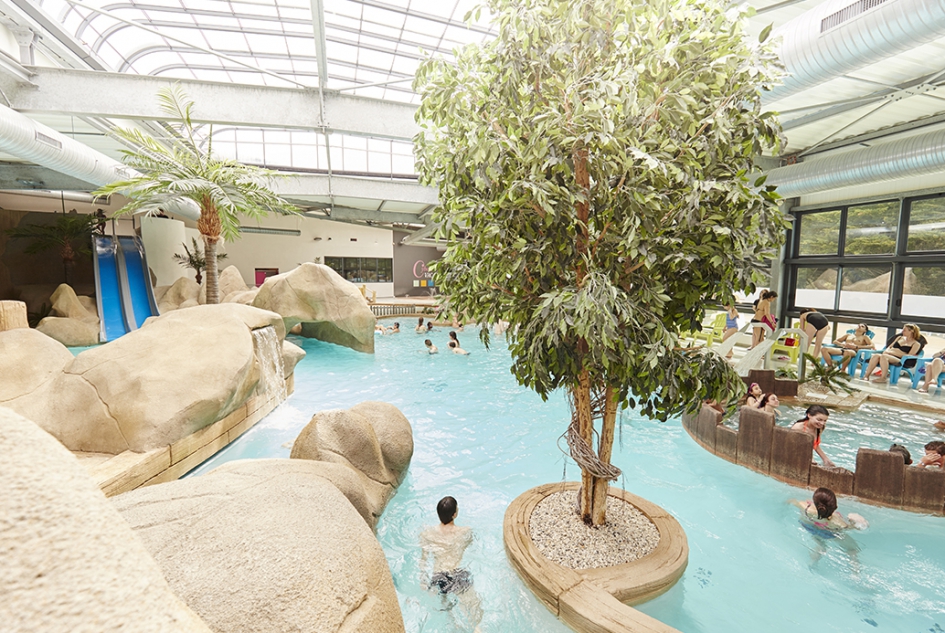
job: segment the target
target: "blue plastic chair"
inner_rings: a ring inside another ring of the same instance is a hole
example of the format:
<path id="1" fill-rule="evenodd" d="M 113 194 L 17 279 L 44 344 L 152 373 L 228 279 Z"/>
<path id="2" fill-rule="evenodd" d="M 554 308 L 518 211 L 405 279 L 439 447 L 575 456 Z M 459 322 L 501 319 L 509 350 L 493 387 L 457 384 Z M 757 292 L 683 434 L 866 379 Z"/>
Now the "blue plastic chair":
<path id="1" fill-rule="evenodd" d="M 901 373 L 908 375 L 911 379 L 913 389 L 917 389 L 920 381 L 924 380 L 925 374 L 923 368 L 935 358 L 916 358 L 916 362 L 915 366 L 901 369 Z M 937 381 L 937 387 L 941 388 L 945 377 L 945 370 L 939 374 Z M 913 357 L 905 357 L 908 358 L 915 358 Z"/>
<path id="2" fill-rule="evenodd" d="M 847 370 L 850 376 L 853 377 L 861 359 L 862 352 L 872 352 L 876 350 L 858 350 L 848 365 Z M 838 362 L 842 360 L 843 354 L 831 354 L 830 355 L 832 362 Z M 867 330 L 866 334 L 871 340 L 874 338 L 875 332 Z M 855 334 L 855 329 L 848 329 L 845 334 Z M 823 348 L 829 350 L 834 346 L 830 345 L 824 345 Z M 823 358 L 819 360 L 823 363 Z"/>
<path id="3" fill-rule="evenodd" d="M 902 372 L 905 371 L 909 372 L 917 367 L 920 359 L 925 360 L 929 359 L 922 359 L 924 351 L 920 350 L 918 354 L 914 356 L 911 355 L 903 356 L 899 365 L 890 365 L 889 370 L 889 385 L 896 385 Z M 904 367 L 908 361 L 914 361 L 912 367 Z"/>
<path id="4" fill-rule="evenodd" d="M 920 348 L 918 354 L 914 356 L 909 355 L 902 357 L 899 365 L 890 365 L 888 379 L 890 385 L 896 385 L 898 381 L 903 368 L 907 361 L 915 361 L 912 365 L 917 365 L 919 359 L 923 357 L 924 353 L 924 348 L 928 341 L 923 336 L 919 338 Z M 883 350 L 862 350 L 858 353 L 857 358 L 854 362 L 858 363 L 860 367 L 860 379 L 865 378 L 865 373 L 868 365 L 868 361 L 873 353 L 882 353 L 903 333 L 899 332 L 891 338 Z"/>

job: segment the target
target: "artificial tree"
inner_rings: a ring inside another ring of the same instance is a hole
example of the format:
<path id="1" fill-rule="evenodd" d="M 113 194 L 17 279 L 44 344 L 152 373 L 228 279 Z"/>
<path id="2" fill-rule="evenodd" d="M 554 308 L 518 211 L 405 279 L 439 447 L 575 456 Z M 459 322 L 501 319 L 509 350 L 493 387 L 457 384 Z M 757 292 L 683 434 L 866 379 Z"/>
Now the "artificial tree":
<path id="1" fill-rule="evenodd" d="M 761 110 L 761 91 L 779 75 L 776 57 L 768 45 L 746 40 L 744 15 L 725 3 L 712 0 L 488 0 L 498 38 L 458 50 L 453 62 L 429 58 L 419 66 L 414 87 L 423 98 L 416 118 L 423 128 L 414 140 L 421 181 L 439 186 L 441 204 L 433 217 L 450 246 L 434 267 L 437 285 L 448 298 L 447 310 L 482 323 L 505 321 L 515 377 L 545 398 L 555 389 L 566 388 L 573 409 L 567 444 L 582 470 L 581 516 L 590 525 L 605 522 L 607 486 L 621 473 L 610 461 L 617 409 L 628 406 L 661 420 L 699 406 L 704 399 L 731 400 L 743 385 L 728 364 L 713 351 L 679 345 L 680 333 L 699 327 L 708 303 L 731 304 L 737 291 L 752 291 L 783 238 L 785 223 L 774 192 L 758 176 L 752 161 L 765 149 L 779 146 L 780 128 L 775 116 Z"/>
<path id="2" fill-rule="evenodd" d="M 26 239 L 31 242 L 25 249 L 25 253 L 36 254 L 56 249 L 62 261 L 65 284 L 72 285 L 72 272 L 78 257 L 91 255 L 91 238 L 98 225 L 98 220 L 92 215 L 73 213 L 57 214 L 53 222 L 48 224 L 32 224 L 20 226 L 7 230 L 7 234 L 13 239 Z"/>
<path id="3" fill-rule="evenodd" d="M 201 213 L 196 225 L 205 243 L 207 304 L 219 303 L 217 244 L 223 239 L 235 239 L 239 234 L 240 216 L 255 218 L 266 216 L 269 212 L 296 213 L 298 209 L 270 190 L 275 172 L 216 156 L 212 153 L 212 128 L 203 145 L 192 117 L 194 103 L 177 83 L 158 92 L 159 106 L 170 118 L 179 122 L 179 126 L 169 126 L 171 138 L 160 141 L 136 129 L 113 128 L 111 133 L 136 149 L 123 151 L 125 163 L 137 172 L 134 176 L 102 187 L 93 193 L 103 196 L 119 193 L 131 199 L 117 214 L 136 212 L 155 212 L 191 201 L 199 207 Z"/>

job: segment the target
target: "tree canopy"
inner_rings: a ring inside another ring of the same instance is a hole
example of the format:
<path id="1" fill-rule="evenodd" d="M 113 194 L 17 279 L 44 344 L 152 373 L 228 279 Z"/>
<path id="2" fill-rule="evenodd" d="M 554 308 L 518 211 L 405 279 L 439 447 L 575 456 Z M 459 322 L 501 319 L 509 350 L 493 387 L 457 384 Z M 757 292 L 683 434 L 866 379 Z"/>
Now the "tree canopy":
<path id="1" fill-rule="evenodd" d="M 680 347 L 679 334 L 698 327 L 710 303 L 732 304 L 735 292 L 751 292 L 763 279 L 767 260 L 777 255 L 786 226 L 774 192 L 758 178 L 752 160 L 766 149 L 779 147 L 780 128 L 775 114 L 761 111 L 761 90 L 780 76 L 775 54 L 768 45 L 746 40 L 744 15 L 726 3 L 713 0 L 490 0 L 486 5 L 500 34 L 494 41 L 457 50 L 455 62 L 427 58 L 417 71 L 415 87 L 423 98 L 417 116 L 423 131 L 414 139 L 422 182 L 439 186 L 441 206 L 433 215 L 450 247 L 434 267 L 437 284 L 448 297 L 450 311 L 485 323 L 506 320 L 515 376 L 543 396 L 560 387 L 576 388 L 585 377 L 591 389 L 614 388 L 623 404 L 637 405 L 648 416 L 665 419 L 708 398 L 727 399 L 742 387 L 730 367 L 712 351 Z"/>

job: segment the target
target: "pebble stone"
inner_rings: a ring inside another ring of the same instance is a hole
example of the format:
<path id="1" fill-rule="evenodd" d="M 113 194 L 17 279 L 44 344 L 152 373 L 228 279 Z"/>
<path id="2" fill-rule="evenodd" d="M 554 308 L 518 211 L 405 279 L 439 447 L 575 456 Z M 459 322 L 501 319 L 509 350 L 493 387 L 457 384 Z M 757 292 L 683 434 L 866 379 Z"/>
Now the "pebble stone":
<path id="1" fill-rule="evenodd" d="M 532 540 L 543 555 L 554 562 L 572 569 L 582 569 L 611 566 L 631 562 L 649 554 L 659 543 L 659 531 L 649 519 L 632 505 L 620 499 L 608 497 L 605 523 L 597 528 L 586 526 L 576 511 L 576 491 L 568 491 L 551 494 L 536 505 L 529 521 L 529 531 Z"/>

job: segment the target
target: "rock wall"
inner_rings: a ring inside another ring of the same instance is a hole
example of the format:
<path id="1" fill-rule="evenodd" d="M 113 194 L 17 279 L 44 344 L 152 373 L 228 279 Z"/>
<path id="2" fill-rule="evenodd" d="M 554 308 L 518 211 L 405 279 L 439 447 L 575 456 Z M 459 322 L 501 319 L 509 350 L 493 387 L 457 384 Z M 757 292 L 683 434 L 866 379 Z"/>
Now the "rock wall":
<path id="1" fill-rule="evenodd" d="M 272 459 L 231 462 L 205 475 L 140 489 L 112 498 L 118 509 L 157 560 L 174 592 L 214 630 L 229 633 L 287 633 L 296 631 L 402 633 L 404 627 L 391 575 L 383 552 L 366 521 L 356 479 L 344 466 L 301 460 Z"/>
<path id="2" fill-rule="evenodd" d="M 394 406 L 388 403 L 368 401 L 346 410 L 330 410 L 317 413 L 294 441 L 290 458 L 331 463 L 348 468 L 357 478 L 371 514 L 370 524 L 372 528 L 404 477 L 413 452 L 412 432 L 408 419 Z"/>
<path id="3" fill-rule="evenodd" d="M 210 629 L 173 594 L 160 569 L 141 542 L 93 482 L 74 456 L 36 425 L 7 409 L 0 408 L 0 497 L 0 629 L 11 632 L 73 633 L 84 631 L 103 633 L 133 631 L 137 633 L 210 633 Z"/>
<path id="4" fill-rule="evenodd" d="M 30 381 L 31 390 L 7 394 L 5 405 L 38 423 L 71 450 L 117 454 L 127 450 L 142 452 L 170 444 L 230 414 L 252 395 L 260 379 L 260 363 L 254 351 L 252 330 L 269 326 L 274 327 L 280 347 L 286 334 L 282 320 L 277 314 L 238 304 L 225 304 L 178 311 L 148 320 L 145 326 L 107 345 L 84 352 L 60 369 L 43 374 L 46 378 L 39 386 Z M 13 341 L 26 368 L 31 364 L 28 357 L 45 346 L 34 338 Z M 47 351 L 38 357 L 43 368 L 64 355 Z"/>
<path id="5" fill-rule="evenodd" d="M 376 320 L 366 301 L 355 285 L 345 280 L 327 266 L 306 262 L 290 272 L 269 277 L 259 289 L 253 301 L 253 306 L 281 314 L 288 330 L 299 323 L 303 324 L 302 335 L 369 353 L 374 353 L 374 327 Z M 241 295 L 234 293 L 233 298 Z"/>

